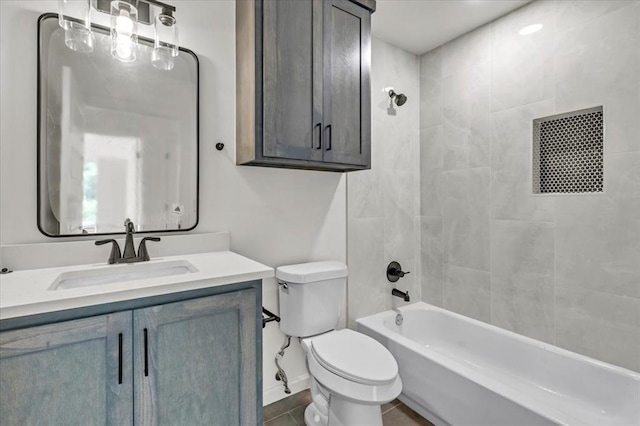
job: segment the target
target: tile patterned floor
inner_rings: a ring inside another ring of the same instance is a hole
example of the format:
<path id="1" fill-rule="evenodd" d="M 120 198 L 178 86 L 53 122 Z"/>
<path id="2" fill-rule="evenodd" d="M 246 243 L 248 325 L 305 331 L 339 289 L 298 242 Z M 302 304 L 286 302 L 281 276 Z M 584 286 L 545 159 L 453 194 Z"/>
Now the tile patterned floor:
<path id="1" fill-rule="evenodd" d="M 306 390 L 264 407 L 264 426 L 304 426 L 304 411 L 306 407 L 310 402 L 310 395 L 308 390 Z M 382 406 L 383 420 L 383 426 L 434 426 L 397 399 Z"/>

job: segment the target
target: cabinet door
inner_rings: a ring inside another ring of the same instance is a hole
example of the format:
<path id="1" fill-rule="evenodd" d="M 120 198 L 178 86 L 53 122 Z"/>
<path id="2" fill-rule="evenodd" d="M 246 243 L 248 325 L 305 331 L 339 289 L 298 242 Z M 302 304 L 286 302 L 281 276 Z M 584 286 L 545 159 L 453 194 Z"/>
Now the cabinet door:
<path id="1" fill-rule="evenodd" d="M 133 423 L 132 358 L 132 342 L 131 338 L 132 316 L 130 311 L 4 332 L 0 334 L 0 416 L 3 425 L 124 425 Z"/>
<path id="2" fill-rule="evenodd" d="M 216 425 L 225 426 L 258 424 L 257 370 L 257 311 L 255 290 L 244 290 L 236 292 L 134 310 L 134 317 L 135 425 Z"/>
<path id="3" fill-rule="evenodd" d="M 371 111 L 370 98 L 370 24 L 371 16 L 369 11 L 347 0 L 327 0 L 324 4 L 324 62 L 325 66 L 324 87 L 324 161 L 327 162 L 370 166 Z"/>
<path id="4" fill-rule="evenodd" d="M 322 122 L 322 77 L 323 73 L 322 54 L 322 0 L 281 1 L 266 0 L 262 2 L 263 12 L 263 144 L 263 153 L 264 157 L 318 161 L 322 160 L 321 140 Z"/>

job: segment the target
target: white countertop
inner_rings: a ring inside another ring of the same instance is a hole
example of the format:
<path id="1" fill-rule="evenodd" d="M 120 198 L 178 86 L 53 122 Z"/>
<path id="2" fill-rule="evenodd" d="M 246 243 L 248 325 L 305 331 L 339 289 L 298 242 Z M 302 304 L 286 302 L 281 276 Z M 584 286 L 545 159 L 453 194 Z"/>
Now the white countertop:
<path id="1" fill-rule="evenodd" d="M 274 277 L 274 269 L 230 251 L 213 252 L 175 256 L 167 256 L 151 260 L 148 264 L 180 260 L 190 262 L 198 271 L 182 275 L 177 275 L 106 284 L 82 288 L 51 290 L 52 285 L 59 275 L 66 272 L 109 268 L 110 270 L 130 268 L 128 264 L 108 265 L 104 263 L 24 270 L 0 276 L 0 320 L 101 304 L 117 302 L 178 292 L 220 286 L 235 283 Z"/>

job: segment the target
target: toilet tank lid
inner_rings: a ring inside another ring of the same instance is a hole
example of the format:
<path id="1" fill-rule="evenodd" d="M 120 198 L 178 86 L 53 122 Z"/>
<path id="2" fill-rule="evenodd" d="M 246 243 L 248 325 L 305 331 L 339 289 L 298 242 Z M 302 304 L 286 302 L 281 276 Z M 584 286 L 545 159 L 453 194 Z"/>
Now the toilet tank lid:
<path id="1" fill-rule="evenodd" d="M 289 283 L 300 284 L 308 283 L 331 279 L 347 277 L 348 273 L 347 267 L 344 263 L 337 261 L 322 261 L 316 262 L 298 264 L 281 266 L 276 269 L 276 279 Z"/>

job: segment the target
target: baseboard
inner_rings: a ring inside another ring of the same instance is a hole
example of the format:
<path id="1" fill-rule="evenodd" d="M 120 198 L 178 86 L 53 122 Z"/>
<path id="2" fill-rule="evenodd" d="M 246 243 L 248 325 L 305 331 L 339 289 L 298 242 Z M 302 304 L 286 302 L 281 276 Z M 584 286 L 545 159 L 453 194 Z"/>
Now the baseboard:
<path id="1" fill-rule="evenodd" d="M 264 406 L 268 405 L 285 398 L 291 395 L 310 388 L 309 375 L 303 375 L 289 381 L 288 385 L 290 390 L 291 390 L 291 394 L 286 394 L 283 387 L 281 382 L 278 383 L 278 386 L 263 390 L 263 404 Z"/>

